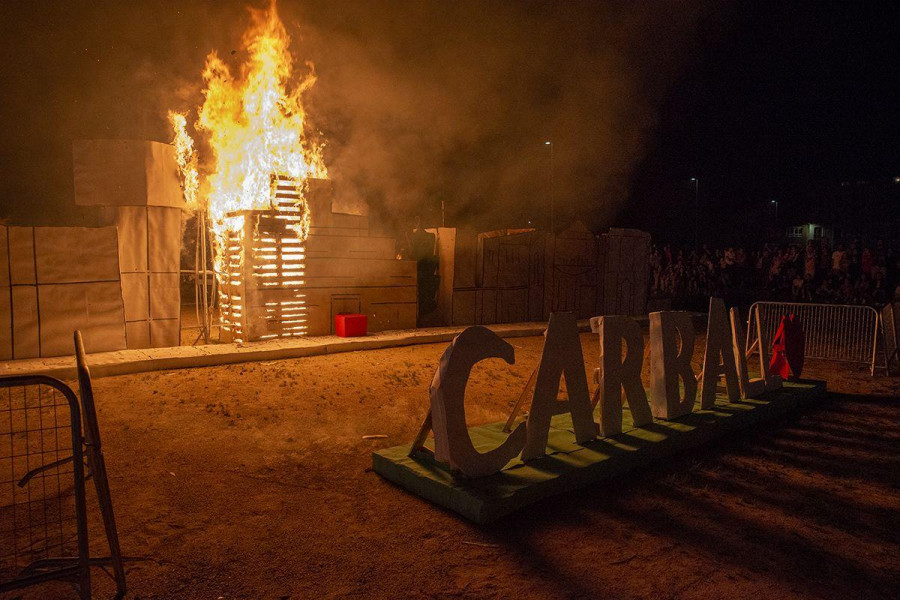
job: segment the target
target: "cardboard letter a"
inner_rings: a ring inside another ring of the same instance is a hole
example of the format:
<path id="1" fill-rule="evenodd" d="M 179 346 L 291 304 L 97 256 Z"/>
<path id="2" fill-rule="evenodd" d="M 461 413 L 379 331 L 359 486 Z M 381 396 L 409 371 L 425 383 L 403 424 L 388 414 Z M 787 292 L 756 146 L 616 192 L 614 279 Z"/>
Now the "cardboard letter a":
<path id="1" fill-rule="evenodd" d="M 527 442 L 522 454 L 523 461 L 538 458 L 545 454 L 551 417 L 567 410 L 571 415 L 577 443 L 584 443 L 596 438 L 597 427 L 593 419 L 582 349 L 576 319 L 572 312 L 551 313 L 527 423 Z M 569 398 L 567 402 L 558 402 L 560 379 L 564 374 Z"/>

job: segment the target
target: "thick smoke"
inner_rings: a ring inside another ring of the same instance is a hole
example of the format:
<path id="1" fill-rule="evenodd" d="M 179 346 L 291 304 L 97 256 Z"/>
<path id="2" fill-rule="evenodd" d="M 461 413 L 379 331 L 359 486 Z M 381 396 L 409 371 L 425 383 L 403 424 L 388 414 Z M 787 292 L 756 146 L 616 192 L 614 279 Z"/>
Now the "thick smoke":
<path id="1" fill-rule="evenodd" d="M 320 79 L 308 96 L 309 115 L 328 141 L 326 159 L 339 196 L 348 204 L 366 202 L 396 225 L 419 213 L 427 225 L 437 222 L 443 201 L 448 225 L 507 226 L 546 222 L 551 186 L 549 140 L 553 140 L 553 185 L 560 225 L 577 216 L 593 228 L 610 225 L 627 198 L 630 174 L 652 132 L 665 91 L 690 55 L 705 8 L 680 2 L 440 2 L 280 0 L 278 9 L 294 40 L 295 55 L 313 62 Z M 0 109 L 2 126 L 2 212 L 17 221 L 47 220 L 47 214 L 72 216 L 71 205 L 71 139 L 81 137 L 127 137 L 168 140 L 164 113 L 169 109 L 191 109 L 200 104 L 204 56 L 212 49 L 241 62 L 240 36 L 247 23 L 246 2 L 147 1 L 124 3 L 2 3 L 2 72 L 5 101 Z"/>

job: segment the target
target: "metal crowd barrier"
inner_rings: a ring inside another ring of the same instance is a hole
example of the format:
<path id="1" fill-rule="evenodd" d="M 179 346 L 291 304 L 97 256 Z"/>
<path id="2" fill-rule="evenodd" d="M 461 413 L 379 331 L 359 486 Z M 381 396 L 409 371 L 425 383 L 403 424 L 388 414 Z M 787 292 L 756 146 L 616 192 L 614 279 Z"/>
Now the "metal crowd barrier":
<path id="1" fill-rule="evenodd" d="M 81 403 L 71 387 L 54 378 L 38 375 L 0 377 L 0 594 L 53 580 L 61 580 L 73 584 L 82 600 L 91 599 L 91 567 L 111 568 L 117 591 L 116 598 L 122 598 L 126 592 L 125 576 L 91 386 L 90 373 L 86 363 L 80 333 L 75 333 L 75 344 Z M 92 479 L 110 552 L 109 557 L 92 557 L 90 551 L 87 511 L 86 479 Z"/>
<path id="2" fill-rule="evenodd" d="M 768 302 L 756 302 L 751 306 L 748 317 L 747 354 L 756 348 L 757 336 L 750 333 L 756 322 L 755 316 L 758 312 L 763 344 L 771 345 L 783 315 L 795 314 L 801 318 L 805 334 L 805 355 L 810 358 L 870 364 L 870 373 L 874 376 L 879 338 L 883 333 L 880 314 L 873 307 L 858 305 L 837 305 L 806 303 Z"/>

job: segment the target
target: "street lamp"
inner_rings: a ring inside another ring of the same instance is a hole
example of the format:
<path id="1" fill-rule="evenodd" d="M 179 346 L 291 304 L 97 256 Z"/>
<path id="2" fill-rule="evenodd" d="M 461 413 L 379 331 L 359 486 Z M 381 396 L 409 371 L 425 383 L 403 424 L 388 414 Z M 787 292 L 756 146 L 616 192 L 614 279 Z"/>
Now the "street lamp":
<path id="1" fill-rule="evenodd" d="M 774 214 L 776 223 L 777 223 L 778 217 L 778 202 L 775 200 L 771 200 L 770 204 L 774 205 Z"/>
<path id="2" fill-rule="evenodd" d="M 550 168 L 550 230 L 552 235 L 555 235 L 555 213 L 554 190 L 554 180 L 553 157 L 553 145 L 552 141 L 548 140 L 544 142 L 544 146 L 549 146 L 550 156 L 549 166 Z"/>
<path id="3" fill-rule="evenodd" d="M 697 247 L 698 245 L 698 226 L 699 204 L 699 178 L 691 178 L 690 180 L 694 185 L 695 191 L 694 214 L 694 246 Z"/>

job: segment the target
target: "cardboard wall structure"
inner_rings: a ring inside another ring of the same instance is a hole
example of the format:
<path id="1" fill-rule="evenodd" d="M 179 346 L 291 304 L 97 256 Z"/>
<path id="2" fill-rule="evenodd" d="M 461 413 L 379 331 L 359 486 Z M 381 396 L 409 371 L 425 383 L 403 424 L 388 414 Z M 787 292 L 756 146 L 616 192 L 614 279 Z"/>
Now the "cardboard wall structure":
<path id="1" fill-rule="evenodd" d="M 179 279 L 184 199 L 179 181 L 173 146 L 156 142 L 125 140 L 76 140 L 73 145 L 75 199 L 76 205 L 108 207 L 112 221 L 118 230 L 118 250 L 121 287 L 124 306 L 126 341 L 128 348 L 166 347 L 180 345 L 180 294 Z"/>
<path id="2" fill-rule="evenodd" d="M 642 315 L 647 313 L 650 277 L 649 259 L 651 250 L 651 237 L 649 233 L 633 229 L 612 228 L 607 232 L 599 237 L 598 269 L 602 280 L 599 286 L 597 314 L 616 315 Z"/>
<path id="3" fill-rule="evenodd" d="M 120 350 L 126 347 L 122 294 L 120 286 L 116 228 L 46 227 L 1 227 L 0 232 L 0 360 L 68 355 L 73 353 L 72 334 L 76 328 L 83 332 L 85 347 L 91 352 Z"/>
<path id="4" fill-rule="evenodd" d="M 107 227 L 0 227 L 0 360 L 72 354 L 72 330 L 81 328 L 88 352 L 180 345 L 180 261 L 184 199 L 179 182 L 173 147 L 162 143 L 127 140 L 77 140 L 73 145 L 75 205 L 100 207 Z M 415 328 L 417 315 L 416 262 L 395 260 L 395 239 L 372 231 L 365 206 L 335 203 L 331 181 L 311 180 L 309 191 L 312 225 L 306 245 L 306 271 L 302 290 L 307 299 L 308 335 L 333 334 L 335 314 L 342 312 L 366 313 L 370 331 Z"/>
<path id="5" fill-rule="evenodd" d="M 467 325 L 547 320 L 551 312 L 572 311 L 581 319 L 607 314 L 630 315 L 646 314 L 649 280 L 650 235 L 644 232 L 626 229 L 615 229 L 596 237 L 580 223 L 576 224 L 552 238 L 549 234 L 532 230 L 507 230 L 483 233 L 451 228 L 431 230 L 437 234 L 440 281 L 437 310 L 432 322 L 445 325 Z"/>
<path id="6" fill-rule="evenodd" d="M 415 328 L 417 315 L 417 273 L 415 261 L 396 260 L 395 238 L 375 233 L 371 228 L 368 215 L 342 212 L 335 200 L 331 181 L 314 179 L 307 182 L 306 195 L 310 212 L 310 234 L 302 245 L 303 258 L 297 261 L 297 232 L 284 226 L 292 217 L 290 212 L 243 211 L 244 232 L 235 235 L 234 250 L 228 261 L 240 275 L 234 282 L 220 282 L 220 301 L 223 317 L 223 338 L 250 341 L 302 335 L 328 335 L 334 333 L 335 317 L 338 313 L 358 313 L 368 315 L 368 331 Z M 294 248 L 288 260 L 273 258 L 273 247 Z M 305 318 L 303 326 L 297 324 Z"/>
<path id="7" fill-rule="evenodd" d="M 309 180 L 309 200 L 311 214 L 310 234 L 306 242 L 306 274 L 303 289 L 307 298 L 308 335 L 326 335 L 334 333 L 334 316 L 342 311 L 368 315 L 368 331 L 415 328 L 417 315 L 417 278 L 416 261 L 396 260 L 395 238 L 375 232 L 371 226 L 368 215 L 337 212 L 341 208 L 335 203 L 332 183 L 327 180 Z"/>

